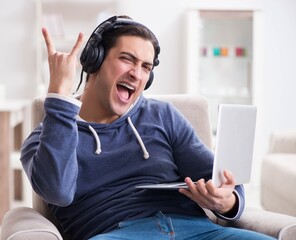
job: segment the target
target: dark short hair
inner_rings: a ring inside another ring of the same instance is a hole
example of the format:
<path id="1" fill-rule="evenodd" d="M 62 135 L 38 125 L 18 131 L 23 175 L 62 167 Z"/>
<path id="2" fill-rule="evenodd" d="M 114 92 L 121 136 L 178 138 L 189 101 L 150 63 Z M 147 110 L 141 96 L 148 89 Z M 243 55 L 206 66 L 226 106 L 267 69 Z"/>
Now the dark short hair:
<path id="1" fill-rule="evenodd" d="M 156 66 L 159 64 L 158 56 L 160 52 L 160 49 L 158 41 L 154 34 L 148 28 L 143 25 L 139 23 L 135 22 L 135 24 L 131 24 L 125 25 L 122 26 L 117 28 L 113 28 L 107 31 L 102 34 L 102 44 L 104 48 L 105 54 L 105 56 L 109 53 L 110 49 L 114 47 L 117 43 L 118 39 L 123 36 L 136 36 L 144 39 L 149 41 L 153 44 L 154 50 L 154 56 L 153 65 Z M 126 16 L 118 16 L 121 18 L 125 18 L 133 20 L 130 17 Z"/>

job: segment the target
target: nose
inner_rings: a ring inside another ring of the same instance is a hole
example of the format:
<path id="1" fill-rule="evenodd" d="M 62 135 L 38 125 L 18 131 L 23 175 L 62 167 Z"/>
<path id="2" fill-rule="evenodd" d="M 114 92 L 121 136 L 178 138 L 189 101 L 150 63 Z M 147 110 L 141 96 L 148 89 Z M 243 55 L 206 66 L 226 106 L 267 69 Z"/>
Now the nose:
<path id="1" fill-rule="evenodd" d="M 142 68 L 141 66 L 137 64 L 138 65 L 135 65 L 131 68 L 130 73 L 130 74 L 133 78 L 133 79 L 137 80 L 141 80 L 142 78 Z"/>

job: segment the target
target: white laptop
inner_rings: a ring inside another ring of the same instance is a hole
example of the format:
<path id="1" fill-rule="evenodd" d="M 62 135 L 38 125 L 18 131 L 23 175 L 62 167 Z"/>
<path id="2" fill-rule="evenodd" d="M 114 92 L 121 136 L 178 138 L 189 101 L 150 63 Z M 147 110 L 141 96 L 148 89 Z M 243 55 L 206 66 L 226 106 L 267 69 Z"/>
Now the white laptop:
<path id="1" fill-rule="evenodd" d="M 213 171 L 212 180 L 215 186 L 219 187 L 224 179 L 223 172 L 225 170 L 229 170 L 234 176 L 236 184 L 243 184 L 250 181 L 252 165 L 253 152 L 255 133 L 257 108 L 252 105 L 222 104 L 219 107 L 217 131 L 215 147 L 215 153 Z M 182 182 L 171 183 L 153 184 L 136 186 L 136 188 L 153 189 L 172 189 L 187 188 L 186 184 Z"/>
<path id="2" fill-rule="evenodd" d="M 252 165 L 254 143 L 256 123 L 256 116 L 257 110 L 255 106 L 249 105 L 243 105 L 221 104 L 219 108 L 217 131 L 215 147 L 215 154 L 213 172 L 212 181 L 216 186 L 220 186 L 224 178 L 223 171 L 227 169 L 234 175 L 236 184 L 243 184 L 250 181 Z"/>

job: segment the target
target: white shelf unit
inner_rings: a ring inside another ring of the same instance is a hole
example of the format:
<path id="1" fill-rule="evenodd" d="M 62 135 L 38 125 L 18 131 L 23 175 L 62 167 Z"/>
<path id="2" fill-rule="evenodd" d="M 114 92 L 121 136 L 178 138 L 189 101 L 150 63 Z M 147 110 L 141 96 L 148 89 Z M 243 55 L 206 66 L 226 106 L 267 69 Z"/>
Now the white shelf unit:
<path id="1" fill-rule="evenodd" d="M 254 55 L 257 56 L 253 49 L 257 49 L 257 45 L 255 33 L 258 13 L 254 10 L 230 10 L 196 9 L 188 11 L 186 16 L 187 32 L 187 92 L 195 94 L 200 94 L 206 97 L 209 102 L 209 108 L 211 121 L 214 134 L 216 130 L 219 104 L 223 103 L 244 104 L 253 104 L 254 79 L 258 79 L 258 74 L 254 72 Z"/>
<path id="2" fill-rule="evenodd" d="M 53 39 L 57 51 L 65 52 L 69 52 L 72 48 L 80 32 L 84 33 L 84 43 L 80 50 L 82 50 L 87 40 L 92 32 L 97 26 L 97 25 L 108 17 L 114 14 L 116 10 L 115 0 L 36 0 L 36 40 L 37 38 L 36 45 L 37 48 L 36 53 L 36 76 L 37 88 L 36 96 L 44 95 L 47 89 L 49 80 L 49 74 L 46 48 L 41 30 L 45 26 L 49 31 Z M 78 84 L 81 68 L 79 63 L 78 66 L 76 80 Z M 78 59 L 79 60 L 80 53 L 79 52 Z M 74 91 L 76 86 L 74 86 Z"/>
<path id="3" fill-rule="evenodd" d="M 31 195 L 30 190 L 31 189 L 26 176 L 22 168 L 20 160 L 20 153 L 21 145 L 25 138 L 29 135 L 30 127 L 30 101 L 27 99 L 20 99 L 16 100 L 5 100 L 0 102 L 0 143 L 1 141 L 0 150 L 0 167 L 1 171 L 0 180 L 0 190 L 1 194 L 0 207 L 0 225 L 4 215 L 12 206 L 12 203 L 16 200 L 23 202 L 21 203 L 27 202 Z M 25 190 L 29 189 L 29 192 Z"/>

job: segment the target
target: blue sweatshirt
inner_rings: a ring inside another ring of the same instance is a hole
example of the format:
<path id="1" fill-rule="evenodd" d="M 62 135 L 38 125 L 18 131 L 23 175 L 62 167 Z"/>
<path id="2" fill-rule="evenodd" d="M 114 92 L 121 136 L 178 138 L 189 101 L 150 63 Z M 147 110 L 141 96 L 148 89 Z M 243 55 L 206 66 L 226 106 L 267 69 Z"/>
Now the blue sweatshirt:
<path id="1" fill-rule="evenodd" d="M 194 202 L 177 191 L 151 190 L 136 189 L 136 185 L 182 181 L 188 176 L 195 181 L 201 178 L 207 180 L 211 178 L 213 162 L 213 154 L 198 137 L 190 124 L 184 117 L 172 104 L 152 99 L 146 99 L 142 95 L 130 111 L 110 124 L 101 124 L 83 121 L 78 118 L 81 102 L 74 100 L 69 100 L 61 98 L 52 94 L 47 97 L 44 104 L 45 114 L 44 119 L 25 141 L 22 147 L 21 158 L 22 163 L 34 190 L 46 201 L 54 214 L 61 223 L 65 233 L 71 234 L 72 239 L 87 239 L 95 235 L 115 229 L 121 221 L 148 217 L 159 211 L 166 213 L 182 214 L 193 216 L 205 216 L 204 211 Z M 231 220 L 239 219 L 244 207 L 244 195 L 243 186 L 236 186 L 235 192 L 239 201 L 238 211 L 229 219 L 216 213 L 219 217 Z"/>

